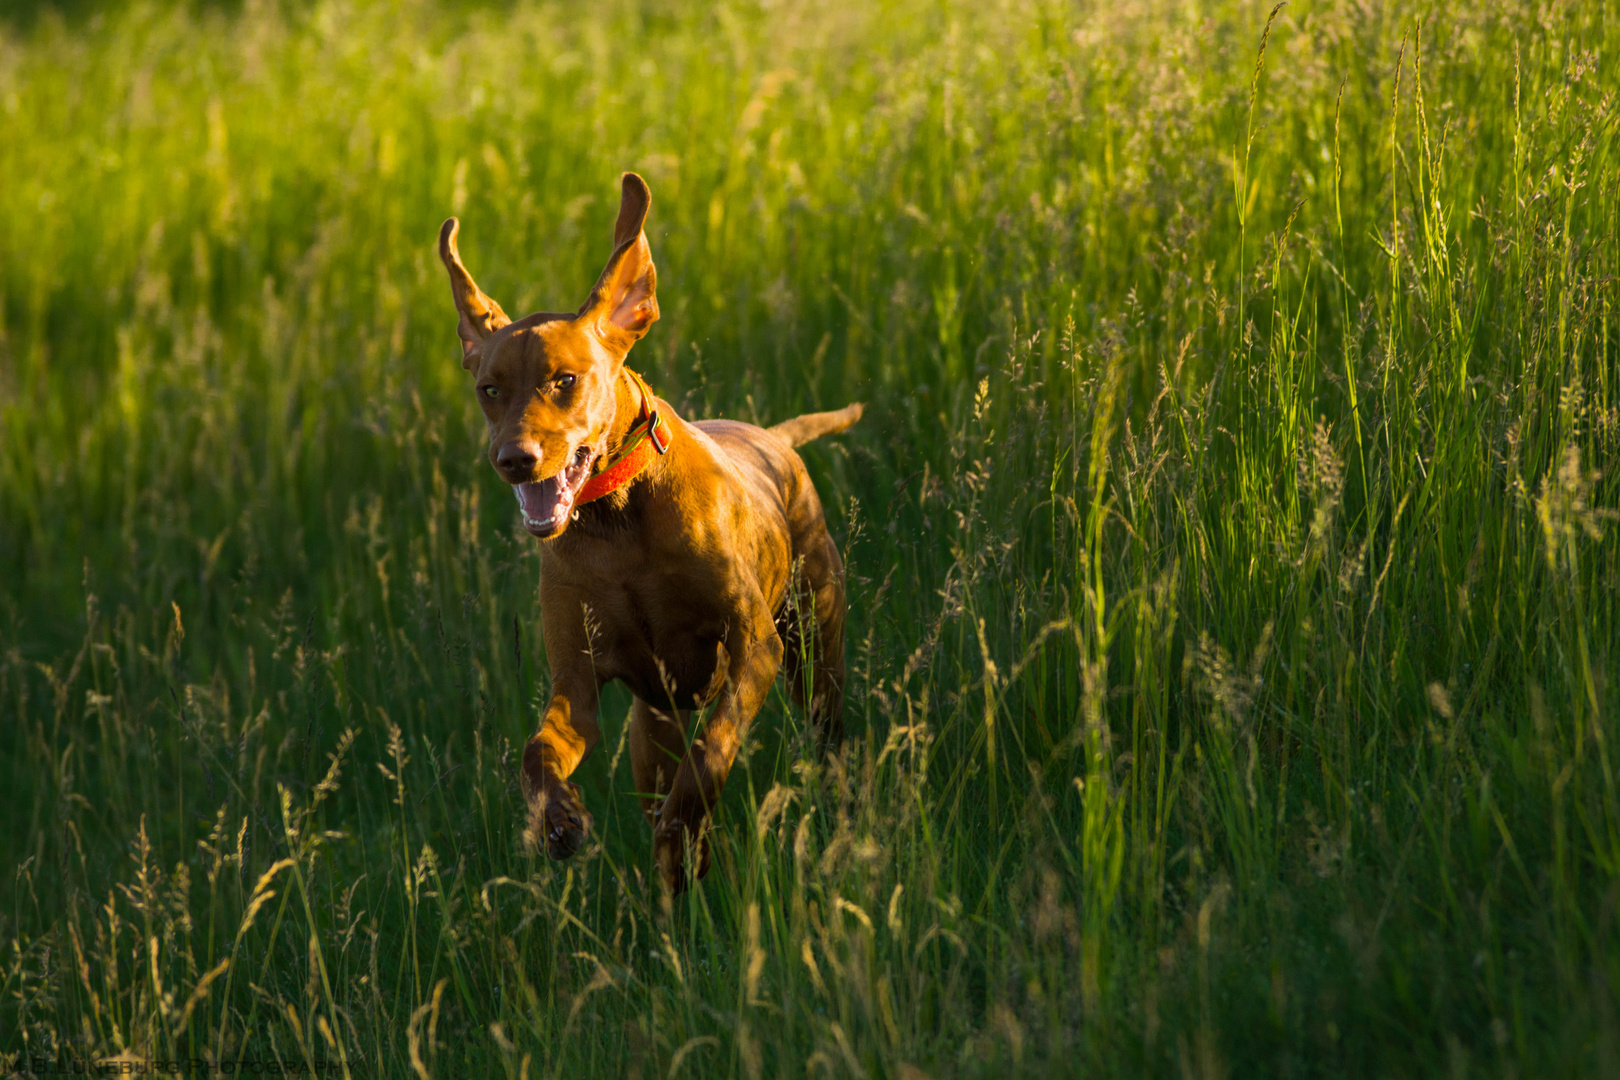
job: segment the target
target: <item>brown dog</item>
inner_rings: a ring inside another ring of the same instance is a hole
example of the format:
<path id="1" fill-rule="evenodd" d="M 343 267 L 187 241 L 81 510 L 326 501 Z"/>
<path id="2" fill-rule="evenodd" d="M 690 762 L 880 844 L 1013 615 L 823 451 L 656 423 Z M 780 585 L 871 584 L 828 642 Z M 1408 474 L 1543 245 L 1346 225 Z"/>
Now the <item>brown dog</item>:
<path id="1" fill-rule="evenodd" d="M 532 838 L 556 859 L 581 848 L 592 821 L 568 777 L 599 741 L 598 691 L 610 679 L 622 680 L 636 696 L 628 722 L 634 781 L 653 832 L 660 876 L 677 893 L 685 887 L 688 854 L 699 877 L 708 870 L 707 824 L 749 723 L 758 711 L 785 661 L 791 690 L 824 744 L 841 738 L 845 596 L 841 557 L 826 528 L 820 502 L 794 446 L 854 424 L 863 406 L 799 417 L 767 430 L 734 421 L 685 422 L 624 366 L 626 354 L 658 317 L 656 274 L 643 228 L 651 193 L 639 175 L 625 173 L 612 255 L 588 299 L 576 314 L 532 314 L 514 323 L 477 287 L 458 257 L 456 218 L 445 222 L 439 241 L 460 318 L 458 330 L 488 425 L 490 462 L 516 493 L 526 528 L 543 540 L 539 599 L 554 688 L 539 731 L 526 745 L 522 767 Z M 713 704 L 702 733 L 687 743 L 694 710 Z M 804 663 L 811 664 L 810 701 L 804 702 Z"/>

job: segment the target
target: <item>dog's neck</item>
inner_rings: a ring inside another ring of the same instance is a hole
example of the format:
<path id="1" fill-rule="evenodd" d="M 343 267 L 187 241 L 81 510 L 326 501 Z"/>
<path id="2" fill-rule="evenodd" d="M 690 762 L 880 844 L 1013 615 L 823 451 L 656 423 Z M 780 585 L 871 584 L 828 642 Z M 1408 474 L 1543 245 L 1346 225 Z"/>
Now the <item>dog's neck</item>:
<path id="1" fill-rule="evenodd" d="M 631 430 L 642 416 L 643 399 L 641 390 L 635 378 L 622 363 L 615 384 L 615 414 L 610 426 L 604 458 L 612 460 L 622 451 Z M 650 410 L 658 407 L 653 400 L 646 400 L 646 407 Z"/>
<path id="2" fill-rule="evenodd" d="M 623 487 L 580 507 L 574 524 L 558 542 L 559 548 L 570 548 L 569 537 L 585 540 L 609 539 L 635 526 L 652 480 L 662 474 L 667 465 L 667 458 L 678 451 L 673 447 L 669 455 L 655 455 L 643 471 Z M 649 411 L 655 409 L 670 422 L 678 419 L 667 403 L 651 395 L 650 387 L 645 401 L 634 377 L 622 367 L 615 383 L 615 414 L 610 426 L 603 458 L 614 459 L 623 449 L 633 428 L 643 419 L 643 403 Z"/>

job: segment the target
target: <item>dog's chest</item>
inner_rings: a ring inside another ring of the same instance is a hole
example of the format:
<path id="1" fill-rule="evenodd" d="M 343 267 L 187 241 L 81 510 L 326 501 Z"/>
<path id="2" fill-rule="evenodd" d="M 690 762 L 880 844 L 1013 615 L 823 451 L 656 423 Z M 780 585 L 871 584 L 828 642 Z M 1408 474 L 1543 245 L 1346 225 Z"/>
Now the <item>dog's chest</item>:
<path id="1" fill-rule="evenodd" d="M 691 583 L 677 577 L 641 574 L 628 581 L 603 582 L 590 606 L 588 633 L 598 676 L 622 681 L 639 697 L 656 707 L 691 708 L 707 699 L 714 688 L 720 644 L 734 616 Z"/>

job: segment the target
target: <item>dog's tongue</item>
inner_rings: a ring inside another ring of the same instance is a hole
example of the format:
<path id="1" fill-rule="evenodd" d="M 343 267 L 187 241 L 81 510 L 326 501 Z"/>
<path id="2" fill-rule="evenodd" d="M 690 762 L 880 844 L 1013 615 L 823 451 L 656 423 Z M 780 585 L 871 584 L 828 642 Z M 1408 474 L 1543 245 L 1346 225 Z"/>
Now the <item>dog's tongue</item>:
<path id="1" fill-rule="evenodd" d="M 521 483 L 514 487 L 526 528 L 536 536 L 545 537 L 557 531 L 567 520 L 572 510 L 577 492 L 576 488 L 566 483 L 563 473 L 544 480 Z"/>

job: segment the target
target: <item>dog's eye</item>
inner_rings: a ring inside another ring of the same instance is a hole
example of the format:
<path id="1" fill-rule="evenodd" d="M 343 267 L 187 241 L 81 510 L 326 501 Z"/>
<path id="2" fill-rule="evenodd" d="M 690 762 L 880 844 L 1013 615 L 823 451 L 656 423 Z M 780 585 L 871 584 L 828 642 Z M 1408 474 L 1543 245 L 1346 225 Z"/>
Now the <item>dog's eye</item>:
<path id="1" fill-rule="evenodd" d="M 555 379 L 555 384 L 558 389 L 564 391 L 571 389 L 574 385 L 576 381 L 576 376 L 572 374 L 564 374 Z"/>
<path id="2" fill-rule="evenodd" d="M 498 387 L 491 385 L 481 388 L 484 395 L 490 398 L 496 398 L 499 392 Z"/>

